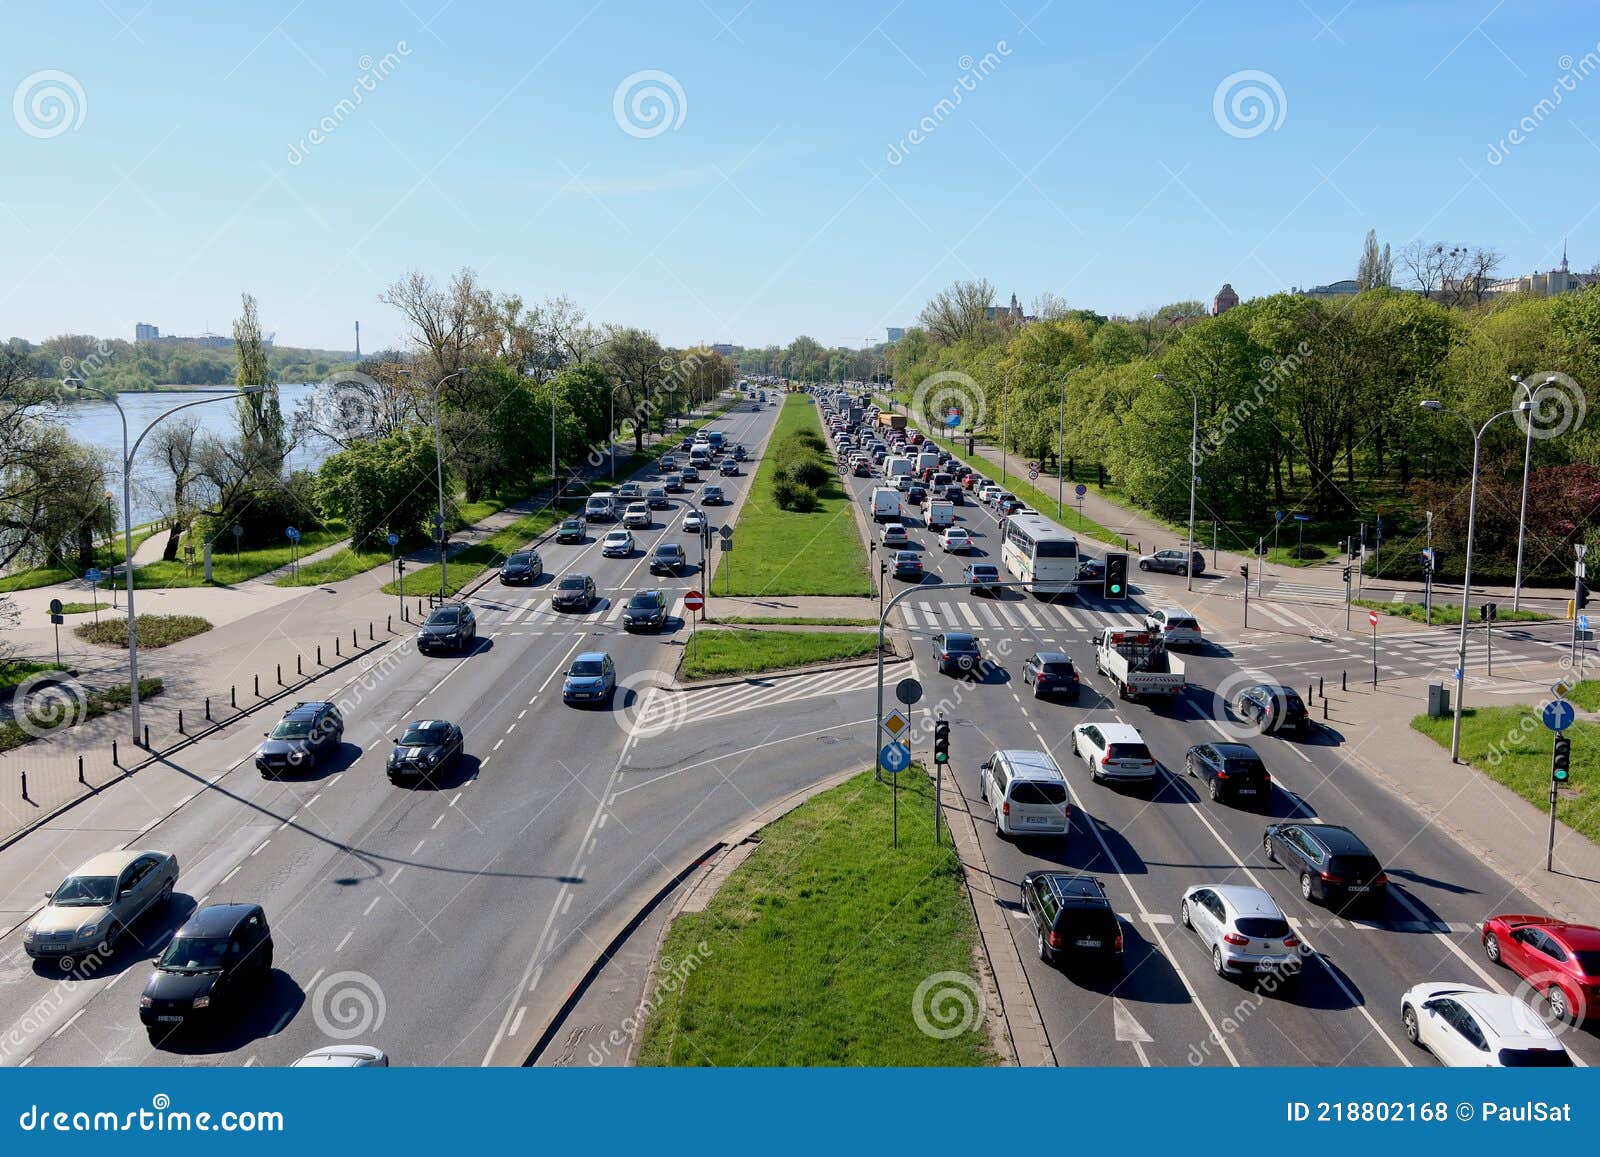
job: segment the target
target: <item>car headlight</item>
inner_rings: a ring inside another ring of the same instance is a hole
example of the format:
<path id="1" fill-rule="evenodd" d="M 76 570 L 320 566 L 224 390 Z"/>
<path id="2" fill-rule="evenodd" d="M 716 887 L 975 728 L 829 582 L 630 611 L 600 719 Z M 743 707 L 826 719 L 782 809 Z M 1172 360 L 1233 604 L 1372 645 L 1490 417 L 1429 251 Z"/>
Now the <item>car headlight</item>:
<path id="1" fill-rule="evenodd" d="M 289 752 L 287 757 L 290 763 L 298 763 L 302 761 L 304 757 L 303 753 L 297 749 Z"/>
<path id="2" fill-rule="evenodd" d="M 210 994 L 197 997 L 193 999 L 193 1008 L 198 1010 L 208 1008 L 211 1002 Z"/>
<path id="3" fill-rule="evenodd" d="M 104 921 L 98 921 L 83 926 L 78 929 L 76 935 L 85 938 L 94 938 L 99 936 Z"/>
<path id="4" fill-rule="evenodd" d="M 153 999 L 148 995 L 141 995 L 139 1005 L 142 1008 L 149 1008 L 153 1006 Z"/>

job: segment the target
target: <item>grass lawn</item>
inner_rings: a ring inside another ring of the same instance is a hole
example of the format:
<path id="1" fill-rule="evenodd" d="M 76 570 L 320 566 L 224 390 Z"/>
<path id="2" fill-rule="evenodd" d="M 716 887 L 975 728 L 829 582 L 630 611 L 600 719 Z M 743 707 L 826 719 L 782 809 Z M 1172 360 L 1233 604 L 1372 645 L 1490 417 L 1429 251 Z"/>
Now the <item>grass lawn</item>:
<path id="1" fill-rule="evenodd" d="M 777 469 L 776 456 L 764 454 L 750 482 L 750 492 L 735 523 L 734 551 L 716 554 L 716 569 L 707 593 L 753 596 L 871 595 L 866 549 L 858 530 L 850 497 L 835 478 L 821 490 L 817 509 L 808 513 L 780 510 L 772 493 Z M 774 445 L 796 430 L 822 431 L 810 394 L 787 395 L 768 445 Z"/>
<path id="2" fill-rule="evenodd" d="M 0 577 L 0 593 L 42 587 L 80 578 L 82 573 L 74 567 L 60 566 L 48 566 L 31 568 Z M 123 541 L 119 533 L 114 539 L 97 547 L 95 553 L 95 565 L 108 571 L 113 565 L 120 566 L 125 556 Z M 132 538 L 133 550 L 137 551 L 144 541 L 159 531 L 149 526 L 136 529 Z"/>
<path id="3" fill-rule="evenodd" d="M 58 670 L 54 664 L 23 661 L 14 661 L 7 664 L 0 664 L 0 691 L 9 691 L 34 676 L 47 671 Z"/>
<path id="4" fill-rule="evenodd" d="M 1363 599 L 1354 599 L 1355 605 L 1418 622 L 1426 622 L 1424 604 L 1410 602 L 1394 603 Z M 1533 611 L 1514 611 L 1507 608 L 1498 609 L 1496 622 L 1526 622 L 1551 620 L 1555 616 Z M 1432 625 L 1459 626 L 1461 619 L 1460 608 L 1452 605 L 1435 604 L 1432 610 Z M 1474 617 L 1471 622 L 1479 621 Z"/>
<path id="5" fill-rule="evenodd" d="M 981 1016 L 963 1017 L 955 1006 L 963 996 L 978 1010 L 973 961 L 977 932 L 957 857 L 949 845 L 931 842 L 932 785 L 916 768 L 900 776 L 900 848 L 891 848 L 891 787 L 866 773 L 808 801 L 764 830 L 757 850 L 732 873 L 704 912 L 681 914 L 667 933 L 653 986 L 654 1012 L 643 1027 L 639 1063 L 658 1066 L 976 1066 L 996 1063 Z M 940 972 L 954 975 L 931 986 L 914 1017 L 919 985 Z M 946 1040 L 919 1029 L 919 1020 L 935 1030 L 969 1026 Z"/>
<path id="6" fill-rule="evenodd" d="M 720 625 L 759 624 L 835 626 L 876 626 L 878 619 L 869 617 L 861 618 L 813 616 L 775 616 L 771 617 L 751 616 L 715 616 L 706 621 Z"/>
<path id="7" fill-rule="evenodd" d="M 680 672 L 683 678 L 701 678 L 759 673 L 876 654 L 877 633 L 697 629 L 685 646 Z"/>
<path id="8" fill-rule="evenodd" d="M 295 556 L 293 547 L 286 540 L 279 545 L 242 551 L 236 557 L 230 546 L 221 541 L 213 546 L 213 585 L 234 585 L 288 565 Z M 191 571 L 182 556 L 170 562 L 161 560 L 139 567 L 135 573 L 135 587 L 141 589 L 200 587 L 205 585 L 201 546 L 196 544 L 195 563 Z M 342 540 L 346 534 L 343 524 L 333 520 L 320 529 L 303 531 L 298 554 L 302 557 Z"/>
<path id="9" fill-rule="evenodd" d="M 41 703 L 29 711 L 29 729 L 13 720 L 0 723 L 0 754 L 22 746 L 39 737 L 31 732 L 45 733 L 64 727 L 74 726 L 84 720 L 125 708 L 130 701 L 129 684 L 119 684 L 101 692 L 93 692 L 81 697 L 65 692 L 63 698 Z M 161 678 L 144 678 L 139 681 L 141 701 L 151 699 L 162 693 L 164 686 Z"/>
<path id="10" fill-rule="evenodd" d="M 137 639 L 140 647 L 146 649 L 156 649 L 174 644 L 212 629 L 210 622 L 198 616 L 177 615 L 139 614 L 136 620 Z M 74 628 L 76 634 L 87 642 L 125 649 L 129 643 L 126 616 L 113 616 L 98 623 L 83 623 Z"/>
<path id="11" fill-rule="evenodd" d="M 1268 562 L 1274 565 L 1295 568 L 1313 567 L 1321 565 L 1328 559 L 1336 556 L 1336 551 L 1308 542 L 1306 542 L 1300 558 L 1296 558 L 1296 550 L 1293 544 L 1268 549 Z"/>
<path id="12" fill-rule="evenodd" d="M 1464 708 L 1462 715 L 1461 753 L 1464 760 L 1547 814 L 1551 769 L 1552 734 L 1544 727 L 1537 709 L 1526 706 Z M 1573 740 L 1570 788 L 1564 790 L 1556 808 L 1560 819 L 1592 841 L 1600 842 L 1600 810 L 1591 798 L 1595 776 L 1600 774 L 1600 725 L 1579 720 L 1567 734 Z M 1436 719 L 1424 715 L 1413 718 L 1411 727 L 1432 739 L 1448 752 L 1452 722 L 1450 715 Z"/>
<path id="13" fill-rule="evenodd" d="M 1568 700 L 1581 710 L 1588 711 L 1600 711 L 1600 680 L 1584 680 L 1572 686 L 1569 690 L 1567 696 Z"/>
<path id="14" fill-rule="evenodd" d="M 286 574 L 273 581 L 273 586 L 284 587 L 313 586 L 337 582 L 381 565 L 387 566 L 391 558 L 388 546 L 384 544 L 374 549 L 354 549 L 346 547 L 323 559 L 301 566 L 293 574 Z"/>
<path id="15" fill-rule="evenodd" d="M 506 556 L 523 547 L 531 540 L 566 516 L 566 511 L 548 508 L 521 517 L 489 538 L 463 550 L 448 559 L 448 593 L 453 595 L 480 576 L 489 567 L 498 565 Z M 382 587 L 383 593 L 419 596 L 440 592 L 440 568 L 436 563 L 407 571 L 398 582 L 391 582 Z"/>

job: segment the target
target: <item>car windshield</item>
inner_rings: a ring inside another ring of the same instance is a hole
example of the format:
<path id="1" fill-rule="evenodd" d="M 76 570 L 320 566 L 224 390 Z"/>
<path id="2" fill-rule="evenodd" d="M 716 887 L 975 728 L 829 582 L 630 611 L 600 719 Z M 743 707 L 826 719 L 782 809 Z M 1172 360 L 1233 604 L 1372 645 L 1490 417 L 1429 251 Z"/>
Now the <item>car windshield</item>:
<path id="1" fill-rule="evenodd" d="M 679 552 L 679 547 L 675 544 L 658 544 L 655 549 L 655 553 L 659 556 L 676 556 Z"/>
<path id="2" fill-rule="evenodd" d="M 51 904 L 62 907 L 103 906 L 112 902 L 116 878 L 107 876 L 76 876 L 67 878 L 52 895 Z"/>
<path id="3" fill-rule="evenodd" d="M 408 727 L 401 738 L 401 744 L 410 746 L 434 744 L 442 742 L 448 729 L 448 725 L 441 722 L 431 722 L 427 724 L 415 724 Z"/>
<path id="4" fill-rule="evenodd" d="M 168 970 L 186 972 L 208 972 L 221 970 L 228 942 L 225 938 L 210 937 L 178 936 L 174 938 L 160 958 L 158 967 Z"/>
<path id="5" fill-rule="evenodd" d="M 1018 781 L 1013 786 L 1010 796 L 1012 802 L 1020 804 L 1059 805 L 1066 801 L 1066 792 L 1063 784 L 1048 782 Z"/>
<path id="6" fill-rule="evenodd" d="M 427 620 L 427 625 L 455 625 L 459 618 L 459 611 L 454 608 L 439 608 L 432 612 Z"/>
<path id="7" fill-rule="evenodd" d="M 656 596 L 646 593 L 637 593 L 630 600 L 629 607 L 637 609 L 653 609 L 659 604 Z"/>
<path id="8" fill-rule="evenodd" d="M 270 737 L 274 739 L 302 739 L 310 736 L 312 732 L 312 721 L 308 719 L 283 719 L 275 726 Z"/>
<path id="9" fill-rule="evenodd" d="M 1111 743 L 1108 748 L 1108 756 L 1114 760 L 1127 760 L 1148 761 L 1152 758 L 1148 747 L 1142 743 Z"/>
<path id="10" fill-rule="evenodd" d="M 584 578 L 574 577 L 569 577 L 561 580 L 558 585 L 558 589 L 565 590 L 581 590 L 586 586 Z"/>
<path id="11" fill-rule="evenodd" d="M 567 519 L 562 524 L 562 530 L 572 531 L 581 529 L 582 523 L 576 519 Z"/>
<path id="12" fill-rule="evenodd" d="M 531 555 L 525 552 L 511 554 L 507 559 L 507 566 L 524 566 L 529 564 L 531 560 Z"/>
<path id="13" fill-rule="evenodd" d="M 626 532 L 618 532 L 614 531 L 607 534 L 606 538 L 608 542 L 625 542 L 629 537 Z"/>
<path id="14" fill-rule="evenodd" d="M 1500 1049 L 1498 1055 L 1501 1065 L 1505 1067 L 1573 1067 L 1573 1062 L 1570 1056 L 1563 1048 L 1558 1047 L 1553 1049 L 1516 1049 L 1506 1048 Z"/>
<path id="15" fill-rule="evenodd" d="M 1240 917 L 1235 922 L 1235 927 L 1243 935 L 1260 939 L 1282 939 L 1290 935 L 1290 927 L 1285 919 L 1274 917 Z"/>
<path id="16" fill-rule="evenodd" d="M 970 637 L 947 637 L 945 647 L 948 652 L 974 652 L 978 650 L 976 640 Z"/>
<path id="17" fill-rule="evenodd" d="M 599 660 L 586 660 L 580 659 L 573 663 L 570 674 L 579 677 L 593 677 L 603 675 L 603 663 Z"/>

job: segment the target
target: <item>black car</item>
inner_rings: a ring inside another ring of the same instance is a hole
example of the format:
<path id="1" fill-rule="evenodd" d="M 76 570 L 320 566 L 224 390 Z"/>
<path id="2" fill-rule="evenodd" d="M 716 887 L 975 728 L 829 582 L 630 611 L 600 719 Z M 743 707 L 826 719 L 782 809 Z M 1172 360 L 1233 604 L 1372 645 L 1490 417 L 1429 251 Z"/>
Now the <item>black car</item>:
<path id="1" fill-rule="evenodd" d="M 529 583 L 537 581 L 543 575 L 542 562 L 537 552 L 529 550 L 516 552 L 508 556 L 500 568 L 500 580 L 502 584 Z"/>
<path id="2" fill-rule="evenodd" d="M 555 536 L 558 543 L 582 543 L 585 536 L 585 524 L 583 520 L 578 518 L 570 518 L 562 521 Z"/>
<path id="3" fill-rule="evenodd" d="M 344 727 L 340 712 L 333 702 L 297 702 L 264 738 L 255 755 L 255 763 L 264 778 L 276 778 L 287 772 L 311 772 L 322 759 L 337 751 L 341 745 Z"/>
<path id="4" fill-rule="evenodd" d="M 748 456 L 746 451 L 742 444 L 735 444 L 733 451 L 733 459 L 737 462 L 742 462 L 746 461 Z"/>
<path id="5" fill-rule="evenodd" d="M 555 584 L 552 592 L 551 601 L 553 609 L 566 610 L 576 609 L 586 611 L 590 609 L 598 598 L 596 586 L 589 576 L 582 574 L 573 574 L 561 577 Z"/>
<path id="6" fill-rule="evenodd" d="M 1033 685 L 1035 697 L 1054 695 L 1077 698 L 1080 688 L 1079 677 L 1069 656 L 1063 652 L 1046 651 L 1033 653 L 1024 664 L 1022 671 L 1024 683 Z"/>
<path id="7" fill-rule="evenodd" d="M 675 575 L 681 574 L 687 562 L 685 551 L 679 543 L 658 543 L 651 551 L 649 570 L 652 575 L 667 573 Z"/>
<path id="8" fill-rule="evenodd" d="M 965 675 L 977 674 L 983 662 L 976 637 L 969 633 L 961 632 L 948 632 L 934 636 L 932 641 L 934 658 L 941 675 L 956 672 Z"/>
<path id="9" fill-rule="evenodd" d="M 894 553 L 891 567 L 894 579 L 920 583 L 924 577 L 924 569 L 921 556 L 917 551 L 899 550 Z"/>
<path id="10" fill-rule="evenodd" d="M 215 1021 L 247 1010 L 272 970 L 273 942 L 262 907 L 247 903 L 221 903 L 200 908 L 180 927 L 157 961 L 139 1002 L 139 1016 L 153 1043 L 181 1027 L 200 1021 Z"/>
<path id="11" fill-rule="evenodd" d="M 1021 884 L 1022 907 L 1035 928 L 1038 955 L 1045 963 L 1063 965 L 1080 962 L 1104 968 L 1119 964 L 1123 950 L 1123 937 L 1120 922 L 1101 882 L 1095 877 L 1067 872 L 1035 871 L 1025 875 Z"/>
<path id="12" fill-rule="evenodd" d="M 733 458 L 726 458 L 719 464 L 719 475 L 727 477 L 738 476 L 740 472 L 737 461 Z"/>
<path id="13" fill-rule="evenodd" d="M 645 491 L 645 500 L 648 507 L 652 510 L 666 510 L 670 504 L 669 498 L 665 487 L 652 487 Z"/>
<path id="14" fill-rule="evenodd" d="M 702 492 L 702 504 L 707 505 L 719 505 L 725 503 L 725 496 L 721 487 L 717 485 L 708 485 Z"/>
<path id="15" fill-rule="evenodd" d="M 473 612 L 465 603 L 444 604 L 434 609 L 420 629 L 417 638 L 418 651 L 424 653 L 437 650 L 461 652 L 471 649 L 476 637 L 476 621 Z"/>
<path id="16" fill-rule="evenodd" d="M 1304 732 L 1310 727 L 1310 718 L 1305 704 L 1294 689 L 1280 684 L 1263 683 L 1246 688 L 1239 693 L 1233 705 L 1235 714 L 1242 720 L 1252 724 L 1262 733 L 1287 731 Z"/>
<path id="17" fill-rule="evenodd" d="M 644 629 L 660 630 L 665 625 L 667 618 L 667 602 L 664 592 L 657 590 L 637 591 L 625 606 L 622 617 L 622 625 L 625 630 Z"/>
<path id="18" fill-rule="evenodd" d="M 1379 909 L 1386 899 L 1388 879 L 1375 855 L 1350 829 L 1335 825 L 1297 822 L 1270 825 L 1262 836 L 1265 856 L 1297 877 L 1302 898 L 1334 907 L 1364 901 Z"/>
<path id="19" fill-rule="evenodd" d="M 927 501 L 927 490 L 923 485 L 917 484 L 913 484 L 908 490 L 906 494 L 906 500 L 909 505 L 916 506 L 921 506 Z"/>
<path id="20" fill-rule="evenodd" d="M 409 724 L 403 734 L 397 739 L 388 759 L 387 774 L 392 784 L 408 779 L 425 780 L 448 769 L 464 750 L 464 735 L 458 726 L 446 720 L 419 720 Z"/>
<path id="21" fill-rule="evenodd" d="M 1269 802 L 1272 794 L 1271 777 L 1258 754 L 1246 744 L 1222 742 L 1197 745 L 1187 750 L 1184 769 L 1189 776 L 1206 781 L 1212 801 L 1255 802 L 1264 805 Z"/>
<path id="22" fill-rule="evenodd" d="M 1076 581 L 1082 583 L 1086 582 L 1097 583 L 1104 581 L 1106 569 L 1104 559 L 1097 557 L 1085 557 L 1080 560 L 1076 574 Z"/>

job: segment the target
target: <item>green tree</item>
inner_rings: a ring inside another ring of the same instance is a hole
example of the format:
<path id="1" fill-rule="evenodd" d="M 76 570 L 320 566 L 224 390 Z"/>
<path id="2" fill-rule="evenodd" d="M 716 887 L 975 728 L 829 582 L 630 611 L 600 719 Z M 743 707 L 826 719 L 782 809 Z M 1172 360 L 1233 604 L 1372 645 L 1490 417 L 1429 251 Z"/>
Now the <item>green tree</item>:
<path id="1" fill-rule="evenodd" d="M 357 444 L 326 459 L 317 475 L 317 500 L 327 516 L 344 520 L 355 546 L 371 548 L 391 531 L 405 539 L 424 531 L 437 509 L 437 499 L 434 444 L 430 433 L 418 426 L 375 441 Z M 448 496 L 453 492 L 446 472 L 447 518 L 452 510 Z"/>

